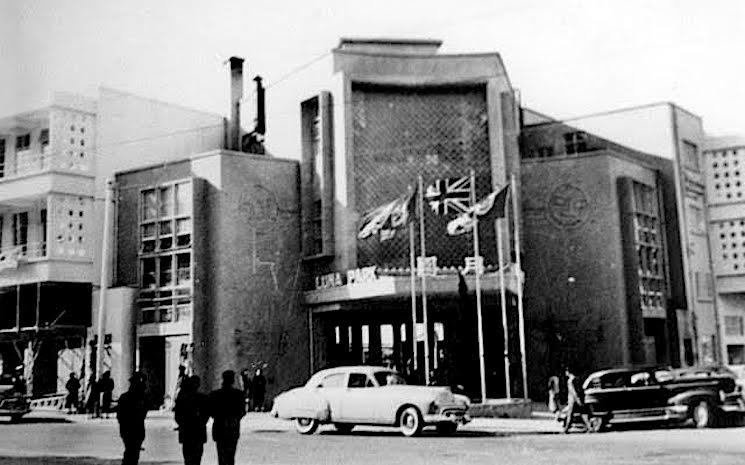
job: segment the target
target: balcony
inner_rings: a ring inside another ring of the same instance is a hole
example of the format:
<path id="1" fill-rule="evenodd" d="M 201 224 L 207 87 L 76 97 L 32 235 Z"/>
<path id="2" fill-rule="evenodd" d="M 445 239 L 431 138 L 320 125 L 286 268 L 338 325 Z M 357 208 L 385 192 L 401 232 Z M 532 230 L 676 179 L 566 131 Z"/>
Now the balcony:
<path id="1" fill-rule="evenodd" d="M 93 266 L 91 259 L 70 258 L 53 256 L 49 253 L 46 241 L 39 241 L 10 246 L 0 249 L 0 287 L 17 285 L 36 282 L 52 281 L 67 282 L 90 282 L 92 278 Z"/>
<path id="2" fill-rule="evenodd" d="M 0 203 L 12 203 L 16 200 L 30 197 L 34 197 L 50 192 L 57 192 L 67 194 L 89 196 L 93 195 L 93 180 L 95 175 L 92 164 L 91 155 L 87 152 L 60 152 L 50 153 L 25 150 L 16 153 L 14 159 L 0 163 Z"/>

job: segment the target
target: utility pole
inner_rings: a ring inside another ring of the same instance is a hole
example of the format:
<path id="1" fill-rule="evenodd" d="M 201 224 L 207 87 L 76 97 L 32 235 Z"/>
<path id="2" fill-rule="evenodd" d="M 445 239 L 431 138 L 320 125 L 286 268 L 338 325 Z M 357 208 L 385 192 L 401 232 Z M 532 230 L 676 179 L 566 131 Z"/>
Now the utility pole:
<path id="1" fill-rule="evenodd" d="M 111 250 L 110 243 L 112 239 L 112 227 L 115 183 L 110 177 L 106 181 L 106 186 L 104 212 L 104 227 L 102 241 L 101 268 L 100 279 L 99 302 L 97 317 L 96 373 L 95 378 L 100 377 L 103 367 L 104 337 L 105 339 L 106 299 L 109 285 L 111 268 L 110 251 Z"/>

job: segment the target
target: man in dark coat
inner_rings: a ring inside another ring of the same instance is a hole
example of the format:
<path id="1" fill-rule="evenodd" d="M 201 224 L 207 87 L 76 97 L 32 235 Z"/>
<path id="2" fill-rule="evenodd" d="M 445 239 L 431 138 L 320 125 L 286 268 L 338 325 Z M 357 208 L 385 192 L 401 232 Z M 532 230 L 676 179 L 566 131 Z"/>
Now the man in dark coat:
<path id="1" fill-rule="evenodd" d="M 77 413 L 79 401 L 79 397 L 80 383 L 75 374 L 76 373 L 70 373 L 68 381 L 66 383 L 65 387 L 68 392 L 66 399 L 66 406 L 68 414 L 72 413 L 73 408 Z"/>
<path id="2" fill-rule="evenodd" d="M 253 409 L 256 411 L 263 411 L 264 407 L 265 394 L 267 381 L 262 372 L 262 368 L 257 368 L 254 376 L 251 382 L 251 394 L 253 402 Z"/>
<path id="3" fill-rule="evenodd" d="M 206 424 L 209 418 L 209 408 L 207 396 L 199 392 L 200 379 L 197 375 L 182 379 L 178 396 L 175 401 L 175 420 L 178 425 L 178 439 L 181 444 L 185 465 L 200 465 L 203 453 L 203 446 L 207 439 Z"/>
<path id="4" fill-rule="evenodd" d="M 122 465 L 137 465 L 139 461 L 140 451 L 145 438 L 145 427 L 144 423 L 147 412 L 147 405 L 145 395 L 145 378 L 143 374 L 136 371 L 130 379 L 130 386 L 129 390 L 120 396 L 117 408 L 117 419 L 119 423 L 120 435 L 123 441 L 125 448 L 123 456 Z"/>
<path id="5" fill-rule="evenodd" d="M 209 394 L 210 413 L 213 418 L 212 435 L 216 445 L 219 465 L 234 465 L 237 443 L 240 433 L 240 422 L 246 411 L 242 392 L 233 387 L 235 380 L 235 372 L 227 369 L 222 375 L 222 387 Z"/>
<path id="6" fill-rule="evenodd" d="M 99 381 L 99 389 L 101 393 L 101 411 L 107 419 L 111 410 L 113 388 L 115 387 L 110 371 L 104 372 L 102 377 Z"/>

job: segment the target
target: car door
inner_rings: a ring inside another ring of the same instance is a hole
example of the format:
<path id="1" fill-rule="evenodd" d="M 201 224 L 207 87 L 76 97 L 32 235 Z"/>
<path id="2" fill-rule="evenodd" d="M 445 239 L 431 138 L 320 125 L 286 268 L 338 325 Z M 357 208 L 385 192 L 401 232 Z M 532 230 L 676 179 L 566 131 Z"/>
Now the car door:
<path id="1" fill-rule="evenodd" d="M 365 373 L 359 372 L 350 372 L 346 388 L 341 396 L 341 410 L 344 421 L 364 423 L 375 423 L 375 413 L 374 391 L 379 388 L 373 379 Z"/>
<path id="2" fill-rule="evenodd" d="M 660 401 L 663 396 L 663 388 L 656 380 L 652 372 L 646 370 L 639 371 L 631 375 L 628 390 L 629 409 L 642 416 L 652 416 L 663 413 L 664 406 L 660 406 Z"/>
<path id="3" fill-rule="evenodd" d="M 331 419 L 334 420 L 340 419 L 342 414 L 342 399 L 343 395 L 346 390 L 347 378 L 347 373 L 341 372 L 329 374 L 321 379 L 320 383 L 315 387 L 317 391 L 327 402 L 330 410 Z"/>
<path id="4" fill-rule="evenodd" d="M 589 379 L 585 391 L 585 400 L 593 413 L 600 413 L 624 411 L 628 409 L 629 401 L 628 383 L 629 373 L 625 372 L 611 372 Z"/>

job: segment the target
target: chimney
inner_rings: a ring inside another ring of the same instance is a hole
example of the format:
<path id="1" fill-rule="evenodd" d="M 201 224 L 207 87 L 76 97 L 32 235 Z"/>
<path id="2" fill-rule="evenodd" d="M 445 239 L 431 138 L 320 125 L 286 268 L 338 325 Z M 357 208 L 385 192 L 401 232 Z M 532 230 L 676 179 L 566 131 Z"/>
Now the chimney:
<path id="1" fill-rule="evenodd" d="M 230 106 L 231 112 L 228 127 L 228 149 L 237 151 L 240 150 L 241 138 L 241 130 L 240 111 L 241 101 L 243 97 L 243 67 L 244 59 L 234 56 L 229 58 L 230 66 Z"/>
<path id="2" fill-rule="evenodd" d="M 265 89 L 262 84 L 262 78 L 257 75 L 253 79 L 256 83 L 257 106 L 254 132 L 258 134 L 264 135 L 266 131 L 265 104 Z"/>

